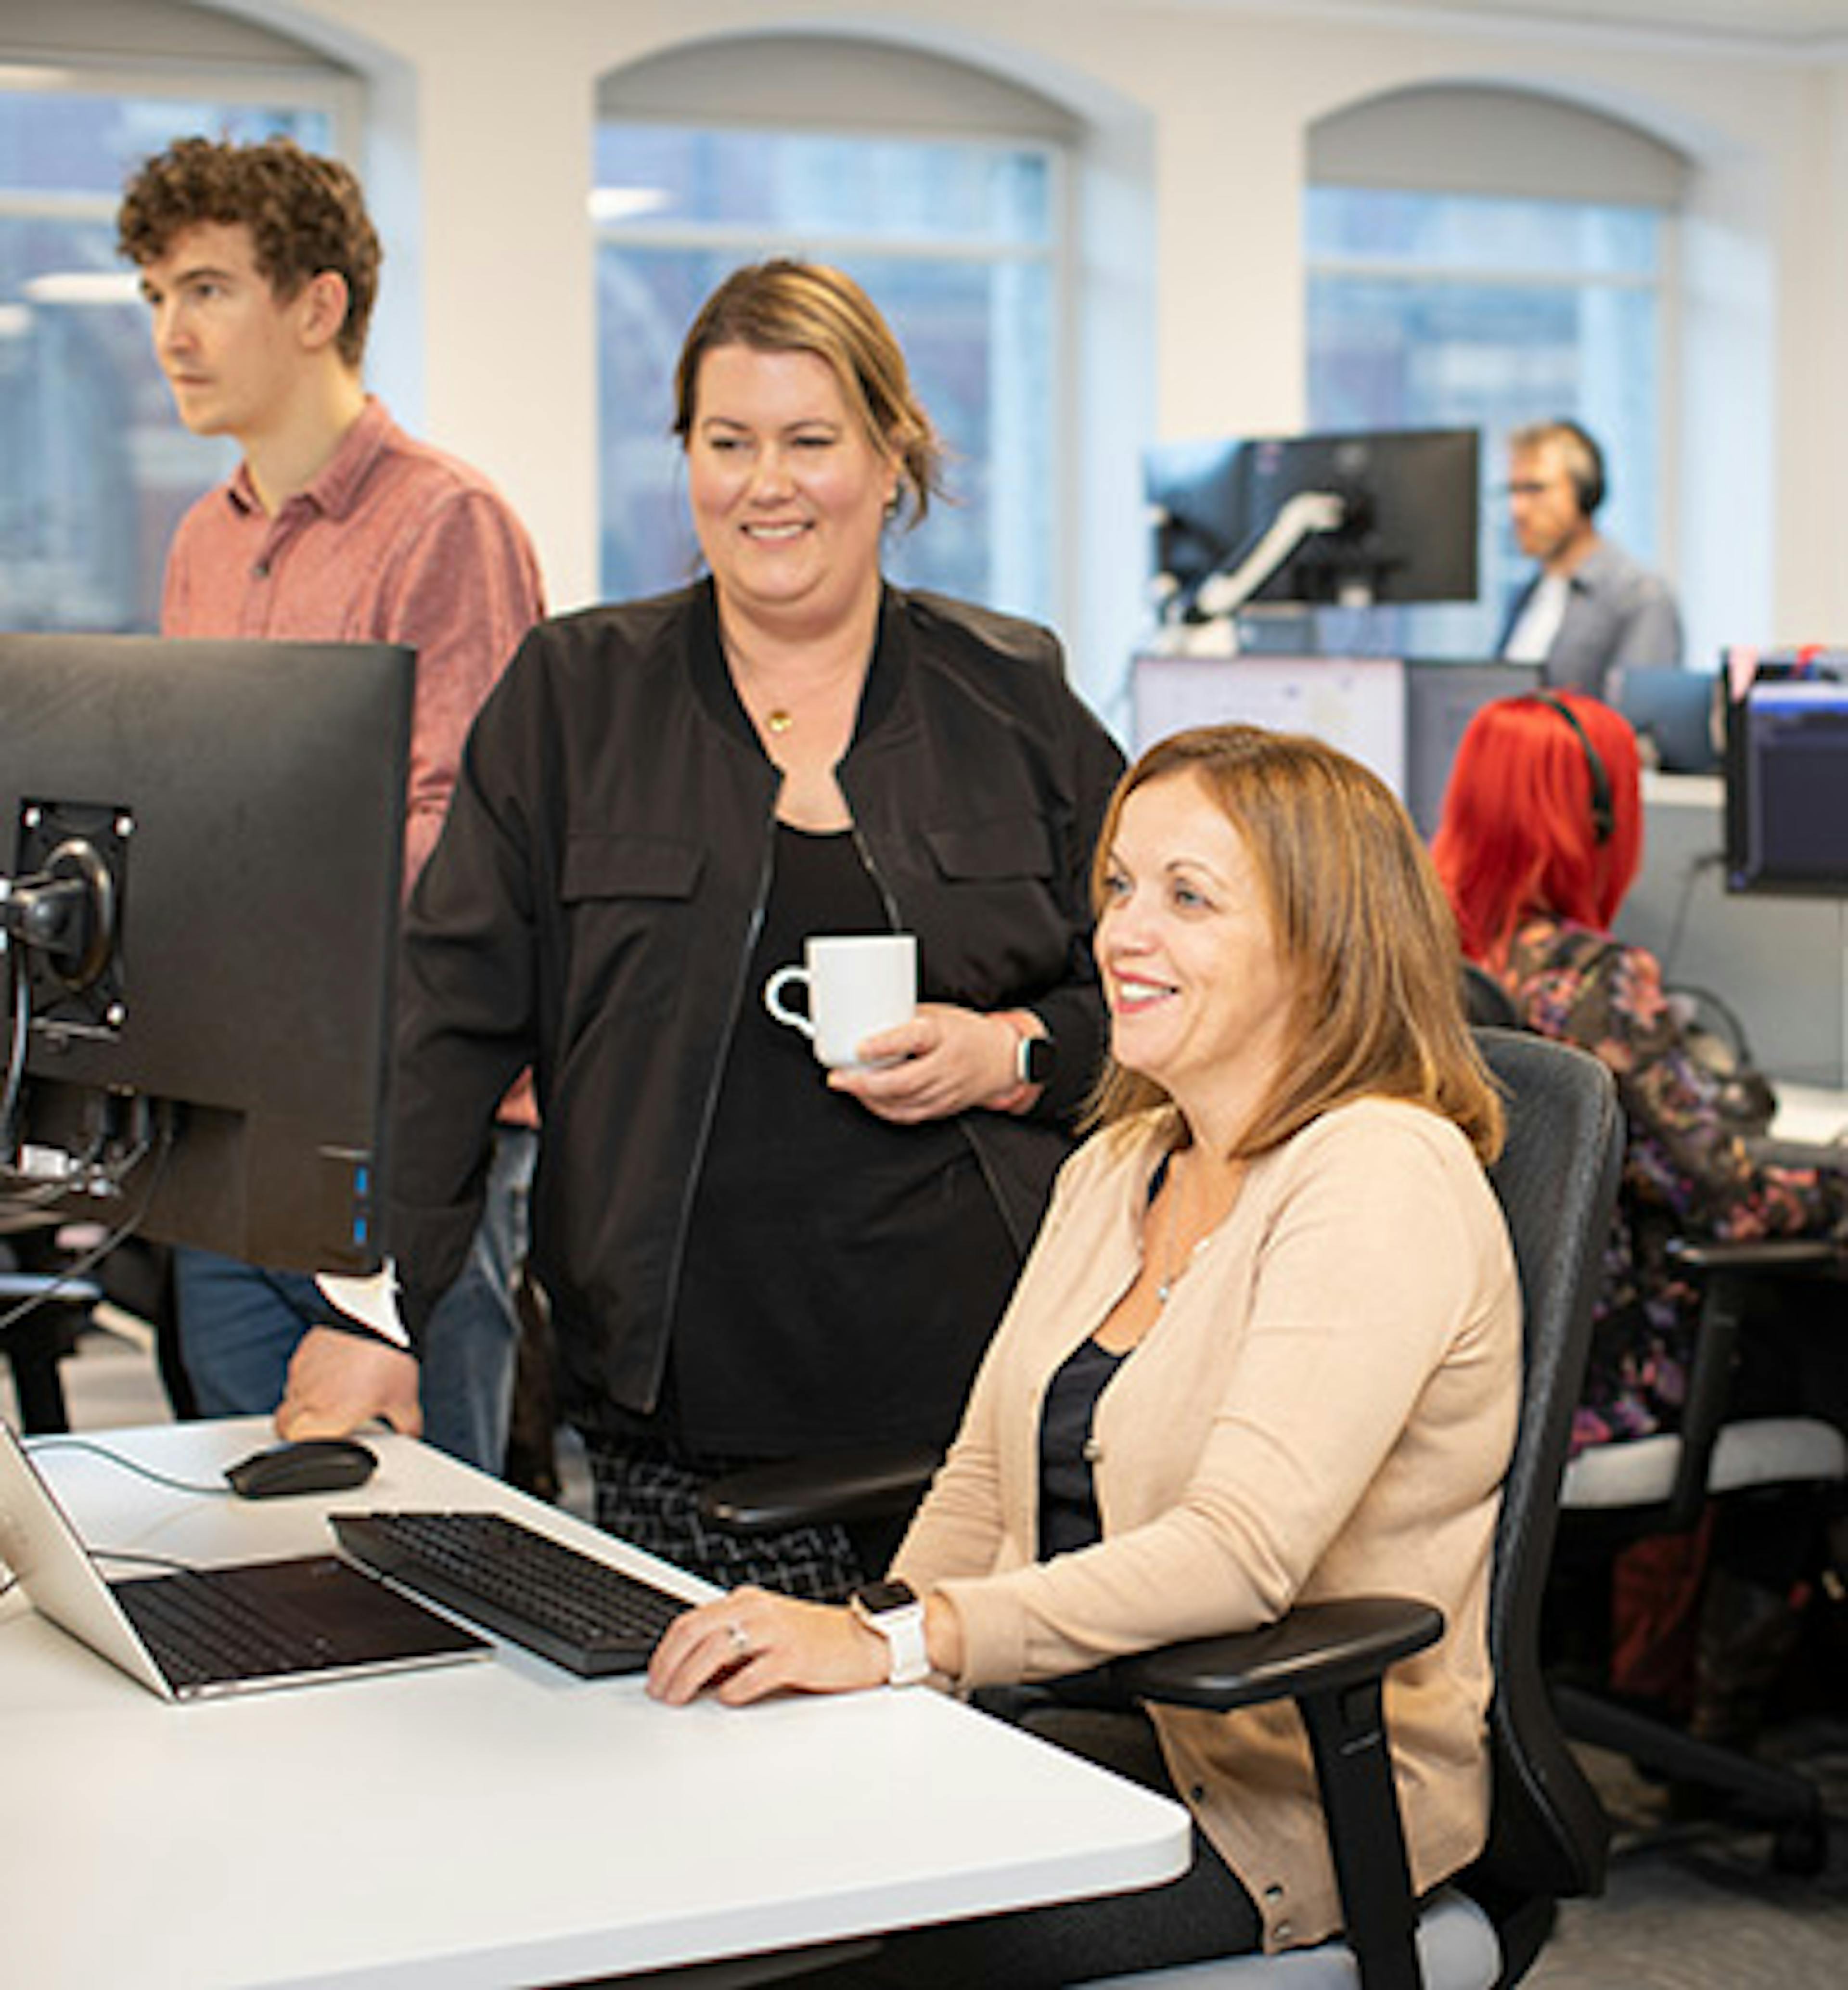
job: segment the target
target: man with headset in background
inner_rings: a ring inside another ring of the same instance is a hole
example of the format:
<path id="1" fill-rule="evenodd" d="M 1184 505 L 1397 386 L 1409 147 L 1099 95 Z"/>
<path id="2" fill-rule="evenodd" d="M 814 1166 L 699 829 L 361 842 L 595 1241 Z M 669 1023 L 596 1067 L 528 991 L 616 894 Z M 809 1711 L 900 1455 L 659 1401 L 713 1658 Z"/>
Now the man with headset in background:
<path id="1" fill-rule="evenodd" d="M 1614 671 L 1625 667 L 1679 665 L 1682 661 L 1682 631 L 1676 603 L 1666 583 L 1598 531 L 1594 519 L 1607 490 L 1602 455 L 1593 438 L 1574 422 L 1556 419 L 1530 424 L 1511 435 L 1509 492 L 1512 521 L 1522 552 L 1541 566 L 1514 604 L 1497 651 L 1507 661 L 1540 664 L 1546 684 L 1609 697 Z"/>

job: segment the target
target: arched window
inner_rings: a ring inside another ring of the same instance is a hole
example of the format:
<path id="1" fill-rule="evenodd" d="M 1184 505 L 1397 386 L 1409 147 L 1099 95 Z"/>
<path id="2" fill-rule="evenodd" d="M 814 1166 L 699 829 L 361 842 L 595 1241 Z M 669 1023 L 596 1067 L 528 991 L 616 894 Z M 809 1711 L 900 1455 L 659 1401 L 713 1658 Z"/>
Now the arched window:
<path id="1" fill-rule="evenodd" d="M 155 363 L 134 273 L 116 254 L 114 218 L 124 181 L 143 158 L 187 132 L 246 138 L 284 131 L 321 151 L 350 147 L 358 100 L 352 81 L 293 42 L 229 17 L 156 0 L 10 0 L 0 30 L 0 626 L 18 629 L 151 630 L 158 623 L 161 567 L 173 528 L 186 505 L 231 468 L 233 446 L 187 436 Z"/>
<path id="2" fill-rule="evenodd" d="M 893 577 L 1048 619 L 1058 610 L 1060 399 L 1066 333 L 1066 155 L 1075 121 L 1061 108 L 986 72 L 916 51 L 820 36 L 786 34 L 703 42 L 612 74 L 600 88 L 593 203 L 599 308 L 603 589 L 614 598 L 677 586 L 695 569 L 677 447 L 668 433 L 672 363 L 697 306 L 725 273 L 742 262 L 782 253 L 837 263 L 867 287 L 904 345 L 919 395 L 949 445 L 952 498 L 917 534 L 894 537 L 888 559 Z"/>
<path id="3" fill-rule="evenodd" d="M 1429 85 L 1377 97 L 1320 121 L 1311 131 L 1306 205 L 1310 424 L 1318 430 L 1465 425 L 1483 430 L 1485 484 L 1479 604 L 1406 612 L 1391 647 L 1438 655 L 1490 654 L 1524 570 L 1502 501 L 1507 433 L 1522 423 L 1558 415 L 1578 419 L 1600 440 L 1611 467 L 1612 496 L 1602 521 L 1642 559 L 1673 566 L 1668 412 L 1673 404 L 1675 222 L 1688 167 L 1682 155 L 1632 125 L 1536 92 Z"/>

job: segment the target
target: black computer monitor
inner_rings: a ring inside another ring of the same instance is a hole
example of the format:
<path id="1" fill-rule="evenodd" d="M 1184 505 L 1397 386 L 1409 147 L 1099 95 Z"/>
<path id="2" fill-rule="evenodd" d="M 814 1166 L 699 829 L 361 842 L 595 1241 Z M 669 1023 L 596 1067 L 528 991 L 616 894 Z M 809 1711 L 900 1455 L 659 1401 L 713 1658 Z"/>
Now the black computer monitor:
<path id="1" fill-rule="evenodd" d="M 1463 733 L 1483 705 L 1538 689 L 1543 677 L 1540 666 L 1497 661 L 1416 660 L 1406 661 L 1404 779 L 1400 791 L 1418 831 L 1428 840 L 1437 832 L 1451 768 Z"/>
<path id="2" fill-rule="evenodd" d="M 1610 695 L 1617 708 L 1630 723 L 1643 745 L 1646 760 L 1666 773 L 1710 773 L 1721 760 L 1716 730 L 1719 693 L 1714 677 L 1704 672 L 1670 665 L 1623 666 L 1615 674 Z"/>
<path id="3" fill-rule="evenodd" d="M 1475 600 L 1477 596 L 1479 504 L 1479 437 L 1475 430 L 1450 429 L 1316 434 L 1253 440 L 1248 443 L 1248 527 L 1254 539 L 1280 515 L 1290 498 L 1323 492 L 1340 500 L 1343 518 L 1337 527 L 1308 535 L 1255 593 L 1255 601 L 1347 606 Z"/>
<path id="4" fill-rule="evenodd" d="M 1728 668 L 1725 768 L 1725 877 L 1730 891 L 1848 896 L 1848 664 L 1765 663 L 1751 670 Z"/>
<path id="5" fill-rule="evenodd" d="M 369 1272 L 379 1264 L 382 1149 L 413 670 L 411 652 L 382 646 L 58 635 L 0 635 L 0 864 L 7 1049 L 0 1052 L 0 1207 L 52 1211 L 281 1268 Z"/>
<path id="6" fill-rule="evenodd" d="M 1240 442 L 1228 439 L 1174 441 L 1151 446 L 1143 454 L 1144 494 L 1152 518 L 1155 606 L 1165 620 L 1180 620 L 1190 613 L 1200 584 L 1232 559 L 1248 535 L 1248 460 Z"/>

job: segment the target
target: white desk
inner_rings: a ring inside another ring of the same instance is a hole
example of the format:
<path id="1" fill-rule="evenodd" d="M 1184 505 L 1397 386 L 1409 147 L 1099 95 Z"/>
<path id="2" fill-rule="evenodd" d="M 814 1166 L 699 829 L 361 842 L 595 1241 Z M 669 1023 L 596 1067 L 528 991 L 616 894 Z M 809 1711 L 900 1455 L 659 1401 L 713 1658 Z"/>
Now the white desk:
<path id="1" fill-rule="evenodd" d="M 1778 1106 L 1768 1133 L 1772 1140 L 1823 1146 L 1840 1146 L 1848 1157 L 1848 1092 L 1830 1088 L 1777 1080 L 1774 1085 Z"/>
<path id="2" fill-rule="evenodd" d="M 637 1678 L 584 1682 L 511 1646 L 486 1663 L 182 1706 L 163 1703 L 32 1613 L 15 1591 L 0 1608 L 0 1981 L 41 1990 L 236 1985 L 511 1986 L 640 1971 L 835 1940 L 913 1923 L 1159 1883 L 1185 1868 L 1188 1822 L 1181 1808 L 926 1689 L 673 1711 L 650 1703 Z M 443 1505 L 501 1508 L 617 1562 L 659 1569 L 606 1536 L 405 1439 L 379 1438 L 379 1472 L 357 1492 L 256 1503 L 171 1493 L 83 1453 L 46 1452 L 39 1464 L 90 1543 L 212 1562 L 328 1550 L 327 1513 L 343 1507 Z M 100 1433 L 97 1440 L 181 1476 L 204 1478 L 268 1439 L 253 1421 Z"/>

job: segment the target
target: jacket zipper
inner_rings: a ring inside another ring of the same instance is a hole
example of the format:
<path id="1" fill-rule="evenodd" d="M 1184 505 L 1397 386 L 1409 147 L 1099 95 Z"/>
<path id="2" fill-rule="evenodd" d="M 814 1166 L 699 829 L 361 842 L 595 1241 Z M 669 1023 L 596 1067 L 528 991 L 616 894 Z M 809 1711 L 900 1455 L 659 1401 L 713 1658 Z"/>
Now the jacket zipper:
<path id="1" fill-rule="evenodd" d="M 661 1377 L 664 1374 L 691 1224 L 692 1207 L 703 1174 L 704 1163 L 721 1092 L 724 1071 L 744 1000 L 752 958 L 765 919 L 774 864 L 776 800 L 782 783 L 780 774 L 776 788 L 773 790 L 755 894 L 739 956 L 725 1028 L 712 1065 L 701 1105 L 698 1136 L 683 1188 L 670 1262 L 666 1294 L 665 1329 L 661 1337 L 661 1370 L 655 1379 L 655 1401 L 658 1404 Z"/>

